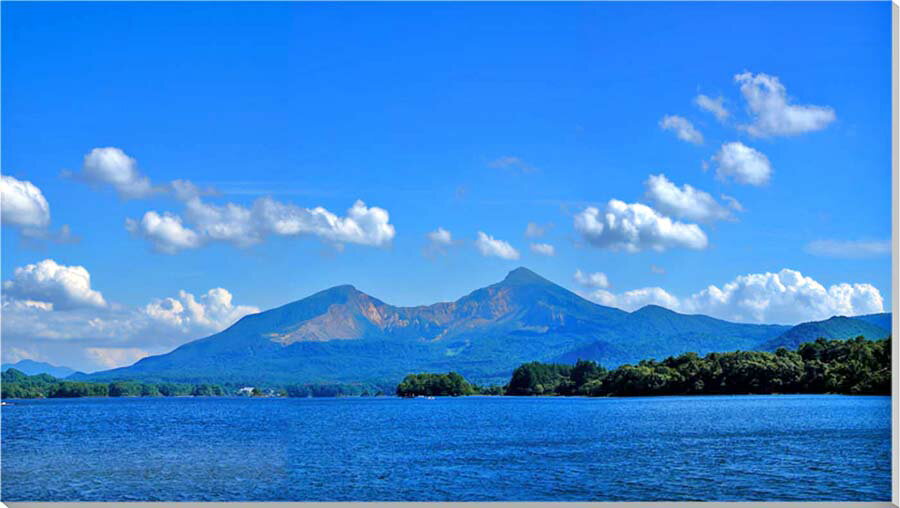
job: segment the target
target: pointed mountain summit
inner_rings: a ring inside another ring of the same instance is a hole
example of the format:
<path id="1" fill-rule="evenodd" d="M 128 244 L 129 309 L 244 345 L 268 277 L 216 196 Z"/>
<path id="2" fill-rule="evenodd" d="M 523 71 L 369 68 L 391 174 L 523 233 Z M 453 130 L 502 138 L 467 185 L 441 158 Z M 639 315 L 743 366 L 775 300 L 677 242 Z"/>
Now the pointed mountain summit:
<path id="1" fill-rule="evenodd" d="M 509 272 L 505 278 L 498 285 L 512 286 L 535 285 L 555 286 L 555 284 L 532 271 L 524 267 L 519 267 Z"/>
<path id="2" fill-rule="evenodd" d="M 77 373 L 72 379 L 202 382 L 254 385 L 361 382 L 395 384 L 408 373 L 455 370 L 475 382 L 505 382 L 512 370 L 523 362 L 581 358 L 597 360 L 607 366 L 693 351 L 700 353 L 747 348 L 783 334 L 790 327 L 731 323 L 704 316 L 687 316 L 659 307 L 646 307 L 633 313 L 595 304 L 522 266 L 508 273 L 502 281 L 471 292 L 455 301 L 414 307 L 392 306 L 349 285 L 339 285 L 277 308 L 246 316 L 220 333 L 184 344 L 167 354 L 144 358 L 132 366 L 86 375 Z"/>

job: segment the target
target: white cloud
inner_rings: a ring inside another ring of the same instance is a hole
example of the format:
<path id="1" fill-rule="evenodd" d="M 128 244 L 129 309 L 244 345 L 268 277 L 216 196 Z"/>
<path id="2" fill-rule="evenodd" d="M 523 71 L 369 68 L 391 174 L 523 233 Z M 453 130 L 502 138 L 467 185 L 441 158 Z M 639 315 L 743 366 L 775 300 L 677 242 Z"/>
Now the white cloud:
<path id="1" fill-rule="evenodd" d="M 143 237 L 152 244 L 155 251 L 170 254 L 174 254 L 181 250 L 196 248 L 201 245 L 201 238 L 196 232 L 182 225 L 182 219 L 176 215 L 165 213 L 161 216 L 156 211 L 148 211 L 139 222 L 133 219 L 126 219 L 126 229 L 133 234 Z"/>
<path id="2" fill-rule="evenodd" d="M 674 132 L 678 138 L 684 141 L 696 144 L 703 144 L 703 136 L 688 120 L 682 117 L 674 115 L 666 115 L 660 120 L 659 125 L 663 130 L 670 130 Z"/>
<path id="3" fill-rule="evenodd" d="M 134 361 L 140 351 L 154 354 L 163 353 L 185 342 L 220 331 L 246 315 L 259 312 L 257 307 L 235 304 L 230 292 L 222 288 L 214 288 L 197 297 L 183 290 L 175 297 L 155 299 L 143 307 L 130 307 L 107 302 L 100 293 L 90 288 L 90 276 L 85 268 L 60 266 L 50 259 L 35 265 L 29 265 L 16 270 L 12 279 L 3 282 L 2 306 L 0 328 L 3 339 L 3 358 L 39 355 L 57 363 L 69 365 L 80 362 L 83 368 L 104 368 Z"/>
<path id="4" fill-rule="evenodd" d="M 587 273 L 583 272 L 579 269 L 577 269 L 573 277 L 576 283 L 586 287 L 599 288 L 608 288 L 609 286 L 608 278 L 606 274 L 602 272 Z"/>
<path id="5" fill-rule="evenodd" d="M 25 228 L 46 228 L 50 221 L 50 206 L 40 189 L 28 181 L 22 181 L 7 175 L 3 175 L 0 181 L 0 215 L 3 225 Z"/>
<path id="6" fill-rule="evenodd" d="M 769 182 L 772 172 L 772 167 L 767 157 L 760 152 L 739 142 L 729 142 L 723 144 L 718 152 L 712 158 L 717 163 L 716 176 L 722 180 L 732 179 L 738 183 L 759 186 Z"/>
<path id="7" fill-rule="evenodd" d="M 784 269 L 776 273 L 750 274 L 738 277 L 720 288 L 712 285 L 693 295 L 681 305 L 684 310 L 690 312 L 700 312 L 735 321 L 790 323 L 802 321 L 825 319 L 834 315 L 853 315 L 883 312 L 883 300 L 878 290 L 870 284 L 835 284 L 826 289 L 822 284 L 794 270 Z"/>
<path id="8" fill-rule="evenodd" d="M 137 161 L 118 148 L 114 147 L 93 148 L 84 158 L 81 172 L 76 174 L 67 171 L 63 174 L 94 185 L 108 185 L 114 188 L 122 199 L 132 199 L 145 198 L 158 194 L 165 194 L 171 196 L 180 201 L 184 201 L 201 196 L 218 195 L 217 191 L 211 187 L 201 188 L 187 180 L 177 179 L 165 184 L 153 184 L 149 178 L 141 173 L 138 169 Z"/>
<path id="9" fill-rule="evenodd" d="M 136 348 L 107 348 L 91 347 L 86 349 L 87 355 L 93 359 L 99 365 L 108 369 L 127 366 L 131 365 L 141 359 L 150 355 L 150 353 L 142 349 Z"/>
<path id="10" fill-rule="evenodd" d="M 665 269 L 664 268 L 657 265 L 652 264 L 650 267 L 651 272 L 661 275 L 666 273 Z"/>
<path id="11" fill-rule="evenodd" d="M 657 305 L 671 309 L 676 309 L 679 305 L 678 299 L 659 287 L 648 287 L 624 292 L 619 294 L 615 294 L 606 290 L 600 289 L 582 295 L 585 297 L 602 305 L 615 307 L 630 311 L 636 310 L 647 305 Z"/>
<path id="12" fill-rule="evenodd" d="M 649 176 L 645 183 L 647 190 L 646 195 L 648 200 L 652 202 L 657 209 L 665 214 L 694 221 L 708 222 L 731 219 L 732 215 L 730 211 L 720 204 L 709 194 L 686 184 L 680 188 L 666 178 L 664 174 Z"/>
<path id="13" fill-rule="evenodd" d="M 520 257 L 519 252 L 507 242 L 495 238 L 483 232 L 479 231 L 475 243 L 476 247 L 482 255 L 488 257 L 492 256 L 510 260 L 514 260 Z"/>
<path id="14" fill-rule="evenodd" d="M 535 253 L 540 255 L 549 256 L 555 256 L 555 248 L 553 245 L 545 243 L 530 243 L 530 250 Z"/>
<path id="15" fill-rule="evenodd" d="M 3 175 L 0 179 L 0 215 L 3 225 L 17 229 L 22 236 L 32 240 L 48 240 L 60 243 L 68 243 L 77 242 L 78 238 L 73 236 L 68 225 L 63 225 L 58 232 L 51 232 L 49 228 L 51 217 L 49 204 L 40 189 L 31 182 L 20 180 L 8 175 Z"/>
<path id="16" fill-rule="evenodd" d="M 194 330 L 205 330 L 212 331 L 224 329 L 246 315 L 259 312 L 258 308 L 250 306 L 235 306 L 232 302 L 232 294 L 223 288 L 215 288 L 202 295 L 199 300 L 192 294 L 181 289 L 177 298 L 165 298 L 155 300 L 143 308 L 142 312 L 154 320 L 167 326 L 178 329 L 185 333 L 189 333 Z"/>
<path id="17" fill-rule="evenodd" d="M 512 156 L 503 156 L 488 163 L 488 167 L 495 169 L 503 169 L 521 172 L 524 173 L 530 173 L 535 171 L 535 168 L 518 157 Z"/>
<path id="18" fill-rule="evenodd" d="M 808 243 L 805 249 L 808 253 L 820 256 L 842 258 L 858 258 L 884 256 L 889 256 L 892 250 L 890 240 L 876 241 L 848 241 L 826 240 L 818 240 Z"/>
<path id="19" fill-rule="evenodd" d="M 795 270 L 784 269 L 776 273 L 763 273 L 742 275 L 720 287 L 712 285 L 682 300 L 659 287 L 644 288 L 617 294 L 599 290 L 586 294 L 587 298 L 602 304 L 633 310 L 648 304 L 657 304 L 682 313 L 703 314 L 735 322 L 795 324 L 801 322 L 826 319 L 834 315 L 849 316 L 883 312 L 883 299 L 877 288 L 867 283 L 844 283 L 825 286 Z"/>
<path id="20" fill-rule="evenodd" d="M 151 184 L 149 178 L 143 175 L 137 170 L 137 161 L 118 148 L 112 147 L 93 148 L 84 158 L 82 172 L 78 177 L 93 184 L 109 184 L 118 192 L 121 197 L 128 199 L 146 197 L 161 190 Z"/>
<path id="21" fill-rule="evenodd" d="M 781 136 L 789 136 L 823 129 L 835 120 L 835 112 L 831 107 L 808 105 L 791 105 L 786 90 L 777 77 L 761 73 L 755 75 L 749 72 L 744 72 L 733 77 L 738 84 L 752 116 L 752 123 L 742 126 L 750 135 L 758 137 Z"/>
<path id="22" fill-rule="evenodd" d="M 529 238 L 537 238 L 542 236 L 546 233 L 550 226 L 543 226 L 534 222 L 528 222 L 525 232 L 525 236 Z"/>
<path id="23" fill-rule="evenodd" d="M 232 203 L 217 205 L 204 202 L 196 195 L 186 200 L 186 222 L 190 227 L 184 226 L 180 216 L 168 213 L 161 216 L 155 212 L 148 212 L 140 222 L 130 219 L 126 223 L 126 229 L 149 240 L 156 249 L 162 252 L 173 253 L 181 249 L 196 248 L 214 241 L 226 242 L 243 248 L 260 242 L 270 235 L 284 236 L 313 235 L 339 246 L 348 243 L 380 247 L 389 245 L 395 235 L 395 227 L 389 223 L 389 213 L 380 207 L 368 207 L 358 199 L 347 212 L 347 217 L 340 217 L 321 207 L 310 209 L 280 202 L 268 197 L 257 199 L 250 208 Z"/>
<path id="24" fill-rule="evenodd" d="M 448 253 L 448 249 L 454 245 L 454 241 L 451 232 L 439 226 L 437 229 L 426 234 L 428 241 L 427 245 L 423 249 L 423 255 L 429 258 L 432 258 L 437 255 L 445 255 Z"/>
<path id="25" fill-rule="evenodd" d="M 720 196 L 722 200 L 726 202 L 729 207 L 734 210 L 740 212 L 744 211 L 744 207 L 737 199 L 729 195 L 721 194 Z"/>
<path id="26" fill-rule="evenodd" d="M 83 307 L 105 307 L 107 304 L 101 293 L 92 289 L 90 275 L 87 269 L 81 266 L 68 266 L 57 264 L 53 259 L 47 259 L 35 264 L 31 264 L 15 269 L 12 279 L 3 282 L 4 297 L 24 302 L 27 305 L 41 307 L 40 304 L 51 305 L 54 310 L 68 310 Z"/>
<path id="27" fill-rule="evenodd" d="M 576 215 L 574 221 L 575 230 L 592 246 L 614 250 L 623 250 L 631 253 L 650 249 L 661 252 L 671 248 L 705 249 L 708 244 L 707 236 L 697 224 L 687 224 L 675 221 L 659 213 L 651 207 L 638 203 L 629 204 L 614 199 L 609 201 L 604 212 L 594 207 L 588 207 Z"/>
<path id="28" fill-rule="evenodd" d="M 20 361 L 25 360 L 44 361 L 39 355 L 32 351 L 14 347 L 3 349 L 3 363 L 17 363 Z"/>
<path id="29" fill-rule="evenodd" d="M 695 104 L 702 109 L 715 115 L 720 122 L 726 120 L 730 114 L 728 110 L 724 106 L 724 99 L 721 97 L 714 99 L 700 93 L 695 99 Z"/>
<path id="30" fill-rule="evenodd" d="M 127 307 L 116 304 L 99 307 L 81 307 L 65 310 L 55 307 L 36 305 L 4 295 L 2 329 L 4 339 L 66 341 L 89 342 L 93 345 L 114 347 L 135 346 L 150 349 L 166 348 L 190 340 L 223 330 L 245 315 L 260 312 L 256 306 L 236 305 L 230 292 L 222 288 L 213 288 L 198 298 L 186 291 L 179 291 L 178 296 L 155 299 L 141 307 Z"/>
<path id="31" fill-rule="evenodd" d="M 434 244 L 439 245 L 448 246 L 452 244 L 452 235 L 449 231 L 442 228 L 438 226 L 438 229 L 427 234 L 428 239 Z"/>

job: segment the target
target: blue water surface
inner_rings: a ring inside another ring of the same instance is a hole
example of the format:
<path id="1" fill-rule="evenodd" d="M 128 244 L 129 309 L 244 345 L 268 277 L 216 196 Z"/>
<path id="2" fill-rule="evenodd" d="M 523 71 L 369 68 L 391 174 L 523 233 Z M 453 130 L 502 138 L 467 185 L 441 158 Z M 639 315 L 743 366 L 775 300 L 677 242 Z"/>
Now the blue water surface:
<path id="1" fill-rule="evenodd" d="M 357 500 L 592 500 L 615 501 L 662 500 L 890 500 L 890 397 L 815 395 L 628 398 L 587 398 L 477 397 L 400 400 L 393 398 L 282 399 L 218 398 L 118 398 L 23 400 L 2 408 L 2 499 L 7 501 L 246 500 Z"/>

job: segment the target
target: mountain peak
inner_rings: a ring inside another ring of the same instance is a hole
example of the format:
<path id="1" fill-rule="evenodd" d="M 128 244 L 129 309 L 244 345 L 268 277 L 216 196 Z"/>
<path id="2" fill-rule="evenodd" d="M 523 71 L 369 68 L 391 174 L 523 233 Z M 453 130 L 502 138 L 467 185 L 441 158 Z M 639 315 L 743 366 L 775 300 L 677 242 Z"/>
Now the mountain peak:
<path id="1" fill-rule="evenodd" d="M 508 273 L 502 283 L 506 285 L 544 284 L 552 284 L 551 282 L 532 271 L 524 267 L 518 267 Z"/>
<path id="2" fill-rule="evenodd" d="M 299 300 L 287 305 L 293 305 L 308 301 L 315 301 L 328 304 L 339 303 L 344 303 L 348 301 L 367 296 L 352 285 L 346 284 L 332 287 L 318 292 L 307 298 Z"/>

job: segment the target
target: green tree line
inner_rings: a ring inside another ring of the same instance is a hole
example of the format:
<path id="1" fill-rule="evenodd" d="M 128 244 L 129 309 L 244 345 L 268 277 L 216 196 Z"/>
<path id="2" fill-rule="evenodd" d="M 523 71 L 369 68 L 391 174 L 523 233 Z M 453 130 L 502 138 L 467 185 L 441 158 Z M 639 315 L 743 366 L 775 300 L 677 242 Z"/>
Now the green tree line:
<path id="1" fill-rule="evenodd" d="M 456 372 L 450 372 L 446 374 L 434 374 L 430 373 L 412 374 L 406 376 L 396 389 L 396 394 L 401 397 L 428 396 L 453 396 L 472 395 L 476 393 L 474 387 Z"/>
<path id="2" fill-rule="evenodd" d="M 644 360 L 635 365 L 628 364 L 609 371 L 593 361 L 578 360 L 574 366 L 534 362 L 523 364 L 514 371 L 505 390 L 506 395 L 561 395 L 616 396 L 742 394 L 800 393 L 891 394 L 891 338 L 873 341 L 859 337 L 851 340 L 819 340 L 803 344 L 793 351 L 782 348 L 775 352 L 743 351 L 709 354 L 701 358 L 695 353 L 687 353 L 660 361 Z"/>
<path id="3" fill-rule="evenodd" d="M 108 383 L 95 382 L 65 381 L 46 374 L 42 374 L 29 376 L 14 368 L 9 368 L 0 375 L 0 392 L 3 399 L 14 398 L 65 398 L 88 397 L 165 396 L 218 396 L 225 395 L 225 391 L 220 385 L 204 384 L 197 385 L 177 383 L 143 383 L 128 381 L 120 381 Z"/>

